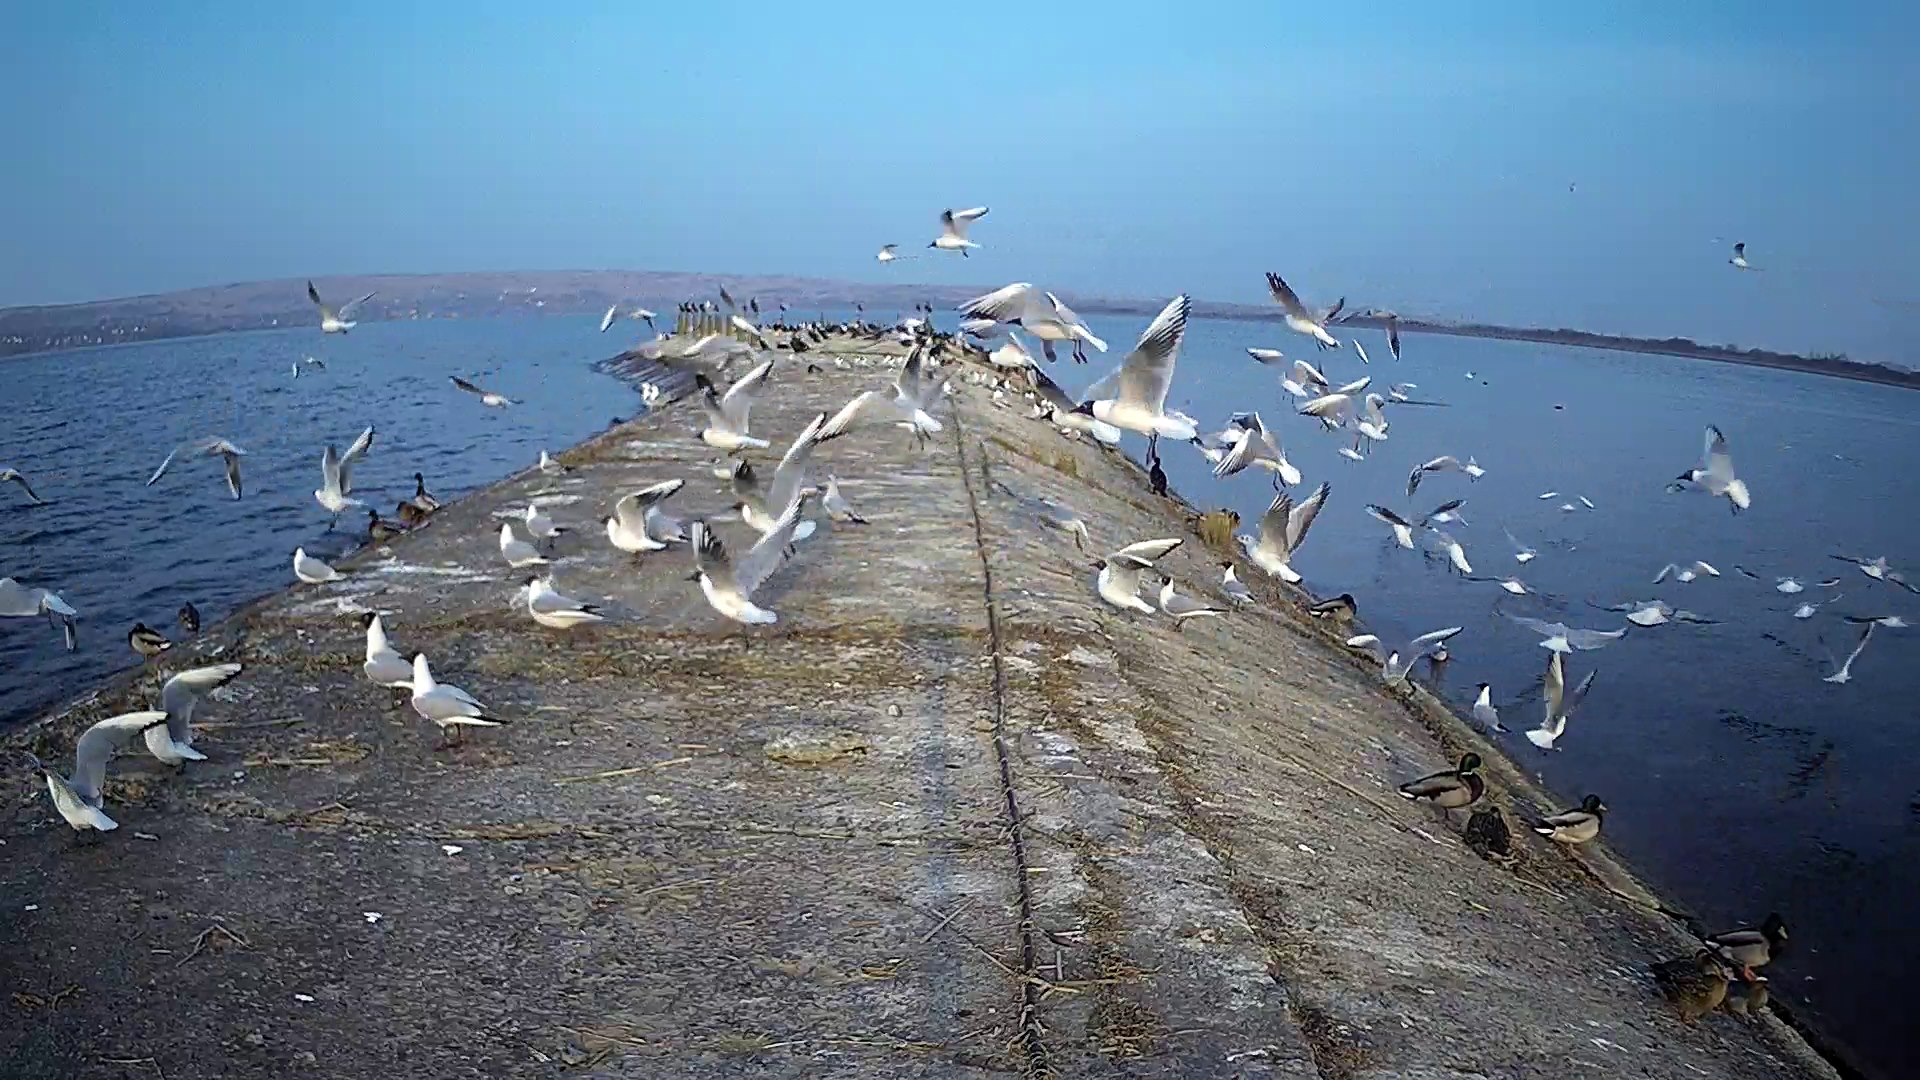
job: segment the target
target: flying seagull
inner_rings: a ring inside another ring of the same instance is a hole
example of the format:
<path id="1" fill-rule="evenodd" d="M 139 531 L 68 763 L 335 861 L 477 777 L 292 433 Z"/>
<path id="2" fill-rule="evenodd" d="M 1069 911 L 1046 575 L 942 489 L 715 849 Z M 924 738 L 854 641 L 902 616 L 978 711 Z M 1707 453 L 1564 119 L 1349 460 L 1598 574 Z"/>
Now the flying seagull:
<path id="1" fill-rule="evenodd" d="M 771 444 L 766 440 L 748 436 L 751 408 L 764 388 L 773 368 L 774 360 L 769 358 L 748 371 L 731 385 L 723 396 L 703 373 L 695 373 L 695 382 L 701 392 L 706 424 L 698 433 L 707 445 L 730 453 L 749 448 L 766 448 Z"/>
<path id="2" fill-rule="evenodd" d="M 322 486 L 313 492 L 315 500 L 333 515 L 329 530 L 336 523 L 340 514 L 350 508 L 366 505 L 360 500 L 348 498 L 346 494 L 352 490 L 351 471 L 354 465 L 371 450 L 375 433 L 374 428 L 369 425 L 355 440 L 344 455 L 339 454 L 332 443 L 324 449 L 322 463 Z"/>
<path id="3" fill-rule="evenodd" d="M 1116 608 L 1152 614 L 1156 608 L 1137 595 L 1145 571 L 1153 568 L 1156 562 L 1184 542 L 1180 537 L 1134 542 L 1094 563 L 1097 569 L 1096 590 L 1101 600 Z"/>
<path id="4" fill-rule="evenodd" d="M 1371 516 L 1389 526 L 1397 543 L 1402 547 L 1410 550 L 1415 547 L 1413 536 L 1413 525 L 1389 508 L 1376 504 L 1366 504 L 1365 511 Z"/>
<path id="5" fill-rule="evenodd" d="M 929 413 L 942 392 L 944 380 L 926 377 L 924 366 L 927 350 L 916 346 L 909 354 L 890 391 L 870 390 L 860 393 L 839 410 L 825 425 L 819 434 L 822 441 L 846 434 L 861 420 L 893 423 L 909 431 L 917 443 L 923 444 L 933 435 L 943 430 L 943 424 Z"/>
<path id="6" fill-rule="evenodd" d="M 1729 264 L 1742 271 L 1756 271 L 1763 269 L 1750 264 L 1746 256 L 1745 251 L 1746 243 L 1737 241 L 1732 248 L 1732 257 L 1728 260 Z"/>
<path id="7" fill-rule="evenodd" d="M 983 206 L 964 210 L 945 209 L 940 216 L 942 234 L 926 246 L 944 250 L 957 250 L 966 258 L 969 248 L 977 248 L 981 246 L 966 239 L 967 228 L 970 224 L 988 213 L 988 208 Z"/>
<path id="8" fill-rule="evenodd" d="M 1276 484 L 1299 485 L 1303 479 L 1299 469 L 1286 459 L 1285 453 L 1258 413 L 1235 415 L 1227 433 L 1232 445 L 1215 464 L 1214 474 L 1217 478 L 1233 475 L 1253 464 L 1273 472 Z"/>
<path id="9" fill-rule="evenodd" d="M 1587 695 L 1597 675 L 1597 669 L 1589 672 L 1570 694 L 1566 692 L 1563 654 L 1557 650 L 1550 654 L 1543 678 L 1544 698 L 1544 715 L 1542 725 L 1525 733 L 1529 741 L 1542 749 L 1551 750 L 1555 748 L 1556 740 L 1562 736 L 1570 716 Z"/>
<path id="10" fill-rule="evenodd" d="M 1911 592 L 1920 592 L 1915 586 L 1909 583 L 1901 572 L 1892 569 L 1886 556 L 1882 555 L 1870 560 L 1855 556 L 1834 553 L 1831 558 L 1851 563 L 1869 578 L 1894 584 Z"/>
<path id="11" fill-rule="evenodd" d="M 1339 348 L 1341 343 L 1326 331 L 1326 324 L 1337 316 L 1344 304 L 1344 296 L 1329 308 L 1316 312 L 1308 310 L 1291 287 L 1276 273 L 1268 272 L 1267 281 L 1272 298 L 1284 308 L 1284 322 L 1290 329 L 1315 339 L 1319 348 Z"/>
<path id="12" fill-rule="evenodd" d="M 904 256 L 897 253 L 897 244 L 890 243 L 884 245 L 877 253 L 875 257 L 877 262 L 884 264 L 912 256 Z"/>
<path id="13" fill-rule="evenodd" d="M 1604 647 L 1625 636 L 1626 629 L 1603 631 L 1570 627 L 1563 623 L 1546 621 L 1530 617 L 1507 614 L 1508 618 L 1521 626 L 1535 631 L 1543 637 L 1540 646 L 1556 653 L 1566 653 L 1576 650 L 1595 650 Z"/>
<path id="14" fill-rule="evenodd" d="M 58 618 L 63 624 L 66 650 L 70 652 L 76 648 L 76 625 L 77 611 L 55 592 L 42 588 L 27 588 L 11 577 L 0 578 L 0 617 L 35 617 L 44 616 L 50 619 Z"/>
<path id="15" fill-rule="evenodd" d="M 1732 512 L 1737 514 L 1751 506 L 1750 492 L 1745 482 L 1736 477 L 1725 437 L 1716 426 L 1708 426 L 1705 435 L 1705 448 L 1702 461 L 1699 465 L 1680 475 L 1667 487 L 1670 492 L 1690 489 L 1703 490 L 1713 496 L 1727 498 Z"/>
<path id="16" fill-rule="evenodd" d="M 1455 471 L 1464 473 L 1471 481 L 1476 481 L 1485 474 L 1485 469 L 1479 466 L 1471 455 L 1464 464 L 1453 455 L 1444 455 L 1432 459 L 1415 467 L 1409 474 L 1407 486 L 1407 495 L 1412 498 L 1426 473 L 1445 471 Z"/>
<path id="17" fill-rule="evenodd" d="M 11 468 L 0 468 L 0 483 L 12 482 L 16 484 L 23 490 L 34 505 L 44 505 L 46 501 L 41 498 L 35 493 L 26 477 L 15 469 Z"/>
<path id="18" fill-rule="evenodd" d="M 777 612 L 757 606 L 752 598 L 754 592 L 785 563 L 804 504 L 811 493 L 803 490 L 798 492 L 777 519 L 773 528 L 762 535 L 738 561 L 730 557 L 723 543 L 706 522 L 696 520 L 688 527 L 697 567 L 691 579 L 698 582 L 709 604 L 725 617 L 747 625 L 767 625 L 778 621 Z"/>
<path id="19" fill-rule="evenodd" d="M 1145 435 L 1155 442 L 1161 435 L 1188 442 L 1197 435 L 1197 426 L 1191 417 L 1164 409 L 1192 304 L 1189 297 L 1183 294 L 1172 299 L 1150 324 L 1115 374 L 1095 385 L 1115 396 L 1106 397 L 1089 387 L 1087 398 L 1075 409 L 1109 425 Z"/>
<path id="20" fill-rule="evenodd" d="M 223 462 L 226 479 L 232 498 L 236 500 L 241 498 L 243 489 L 240 460 L 247 452 L 224 437 L 213 436 L 183 444 L 171 451 L 145 484 L 150 487 L 164 475 L 175 460 L 180 457 L 219 456 Z"/>
<path id="21" fill-rule="evenodd" d="M 1303 578 L 1289 563 L 1302 543 L 1330 493 L 1330 483 L 1322 482 L 1309 497 L 1296 506 L 1289 493 L 1282 491 L 1275 496 L 1261 520 L 1258 538 L 1242 535 L 1236 538 L 1248 558 L 1261 569 L 1289 583 L 1298 583 Z"/>
<path id="22" fill-rule="evenodd" d="M 1065 305 L 1053 292 L 1039 289 L 1029 283 L 1018 282 L 966 302 L 957 309 L 966 317 L 1019 326 L 1042 342 L 1044 354 L 1049 361 L 1055 361 L 1054 341 L 1071 343 L 1074 361 L 1084 363 L 1088 360 L 1083 345 L 1090 344 L 1104 353 L 1108 347 L 1105 341 L 1092 333 L 1082 318 Z"/>
<path id="23" fill-rule="evenodd" d="M 478 396 L 484 405 L 490 407 L 501 408 L 520 403 L 504 395 L 486 390 L 459 376 L 449 376 L 454 385 L 461 390 Z"/>
<path id="24" fill-rule="evenodd" d="M 1389 684 L 1405 682 L 1418 660 L 1444 651 L 1443 644 L 1463 630 L 1457 626 L 1422 634 L 1404 645 L 1388 650 L 1376 635 L 1368 634 L 1351 637 L 1346 642 L 1347 646 L 1367 650 L 1382 664 L 1382 679 Z"/>
<path id="25" fill-rule="evenodd" d="M 63 777 L 31 753 L 27 754 L 28 759 L 43 775 L 56 810 L 76 832 L 94 830 L 104 832 L 116 829 L 119 825 L 103 811 L 102 789 L 109 759 L 135 735 L 157 726 L 165 727 L 167 714 L 161 711 L 137 711 L 104 719 L 90 726 L 76 742 L 74 771 L 70 777 Z"/>
<path id="26" fill-rule="evenodd" d="M 604 520 L 609 543 L 618 550 L 632 554 L 665 549 L 670 544 L 667 539 L 655 535 L 655 530 L 649 528 L 649 518 L 657 513 L 656 507 L 684 487 L 685 481 L 677 478 L 657 483 L 621 497 L 615 504 L 613 515 Z"/>
<path id="27" fill-rule="evenodd" d="M 206 760 L 206 756 L 192 747 L 191 718 L 196 705 L 207 692 L 225 685 L 243 671 L 240 663 L 225 663 L 186 670 L 167 680 L 162 689 L 160 707 L 165 716 L 165 724 L 148 727 L 143 731 L 146 745 L 155 758 L 168 765 L 179 766 L 185 762 Z"/>
<path id="28" fill-rule="evenodd" d="M 338 333 L 345 334 L 358 324 L 352 318 L 358 307 L 376 294 L 371 292 L 341 306 L 337 311 L 322 300 L 310 279 L 307 284 L 307 293 L 312 303 L 319 309 L 322 333 Z"/>

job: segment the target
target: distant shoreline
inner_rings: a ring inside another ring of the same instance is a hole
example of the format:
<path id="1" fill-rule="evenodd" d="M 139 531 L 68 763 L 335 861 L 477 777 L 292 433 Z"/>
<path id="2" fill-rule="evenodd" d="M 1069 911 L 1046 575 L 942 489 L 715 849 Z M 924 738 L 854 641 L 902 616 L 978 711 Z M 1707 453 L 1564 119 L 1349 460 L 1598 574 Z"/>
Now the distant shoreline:
<path id="1" fill-rule="evenodd" d="M 649 304 L 670 324 L 678 299 L 715 295 L 723 283 L 737 296 L 763 299 L 762 318 L 777 317 L 777 302 L 788 302 L 794 319 L 865 303 L 877 319 L 922 301 L 952 307 L 979 293 L 980 287 L 850 282 L 787 276 L 591 270 L 372 275 L 313 279 L 323 295 L 336 303 L 371 291 L 377 294 L 363 314 L 368 322 L 443 318 L 464 319 L 533 314 L 595 314 L 610 304 Z M 302 278 L 233 284 L 81 303 L 0 309 L 0 360 L 97 346 L 299 326 L 315 323 Z M 1732 363 L 1920 389 L 1920 373 L 1834 355 L 1807 355 L 1706 344 L 1679 337 L 1657 339 L 1560 328 L 1521 327 L 1410 317 L 1399 320 L 1402 332 L 1539 343 Z M 1279 321 L 1277 308 L 1202 301 L 1194 304 L 1195 317 L 1242 321 Z M 1083 313 L 1152 315 L 1158 302 L 1069 296 Z M 1380 327 L 1380 320 L 1356 314 L 1341 325 Z"/>

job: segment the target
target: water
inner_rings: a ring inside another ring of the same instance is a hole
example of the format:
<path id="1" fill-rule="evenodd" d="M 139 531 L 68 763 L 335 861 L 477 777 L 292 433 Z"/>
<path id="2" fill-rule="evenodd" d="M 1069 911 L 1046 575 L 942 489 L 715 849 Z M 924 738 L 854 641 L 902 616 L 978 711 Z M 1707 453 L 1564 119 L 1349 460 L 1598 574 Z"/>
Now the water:
<path id="1" fill-rule="evenodd" d="M 343 555 L 365 537 L 365 512 L 344 514 L 336 532 L 315 500 L 321 453 L 328 441 L 343 449 L 370 423 L 378 432 L 373 452 L 353 470 L 354 494 L 392 518 L 419 470 L 436 496 L 449 498 L 535 464 L 541 447 L 558 452 L 638 409 L 638 394 L 588 366 L 617 348 L 619 334 L 598 335 L 593 318 L 367 323 L 348 335 L 324 337 L 307 328 L 146 343 L 0 361 L 0 388 L 9 417 L 0 462 L 21 469 L 51 506 L 31 507 L 13 484 L 0 491 L 0 575 L 56 590 L 81 613 L 78 650 L 63 652 L 57 630 L 30 619 L 0 619 L 0 725 L 19 721 L 87 689 L 103 675 L 137 662 L 124 637 L 136 620 L 180 638 L 175 612 L 190 600 L 209 624 L 251 598 L 293 583 L 290 554 L 297 545 L 324 559 Z M 143 483 L 174 445 L 210 434 L 225 435 L 248 452 L 242 464 L 246 497 L 231 501 L 218 459 L 178 460 L 152 488 Z M 525 402 L 504 410 L 488 409 L 447 381 L 455 373 Z M 328 369 L 293 378 L 291 364 L 306 355 L 322 358 Z"/>
<path id="2" fill-rule="evenodd" d="M 1870 581 L 1830 553 L 1884 554 L 1920 574 L 1920 552 L 1906 539 L 1920 477 L 1873 463 L 1910 461 L 1920 449 L 1920 394 L 1865 384 L 1669 358 L 1440 337 L 1409 337 L 1401 364 L 1369 333 L 1376 387 L 1407 380 L 1446 408 L 1393 407 L 1391 436 L 1365 464 L 1345 461 L 1242 348 L 1269 344 L 1318 362 L 1336 383 L 1364 373 L 1351 350 L 1323 354 L 1272 324 L 1197 322 L 1190 330 L 1171 401 L 1216 428 L 1233 408 L 1260 408 L 1311 484 L 1330 479 L 1333 496 L 1295 563 L 1317 593 L 1352 592 L 1368 624 L 1387 639 L 1463 624 L 1442 690 L 1463 708 L 1486 680 L 1513 734 L 1495 737 L 1571 803 L 1590 790 L 1609 802 L 1608 839 L 1654 882 L 1718 927 L 1756 921 L 1778 908 L 1793 926 L 1795 953 L 1771 971 L 1774 987 L 1867 1061 L 1904 1062 L 1920 1052 L 1897 997 L 1886 993 L 1920 957 L 1920 935 L 1903 921 L 1920 874 L 1920 743 L 1908 736 L 1920 690 L 1919 631 L 1879 631 L 1845 687 L 1823 683 L 1821 636 L 1842 656 L 1855 637 L 1838 612 L 1920 615 L 1920 598 Z M 458 494 L 533 463 L 541 446 L 559 450 L 637 409 L 635 394 L 587 368 L 619 343 L 593 333 L 591 317 L 366 325 L 342 340 L 300 329 L 42 356 L 4 364 L 8 403 L 25 411 L 4 452 L 59 503 L 30 511 L 0 490 L 0 572 L 59 589 L 83 614 L 80 652 L 60 652 L 57 631 L 31 620 L 0 620 L 0 719 L 30 714 L 133 659 L 122 637 L 135 618 L 171 630 L 174 609 L 191 598 L 209 620 L 289 581 L 294 545 L 328 556 L 346 549 L 360 522 L 331 535 L 313 498 L 320 447 L 376 424 L 381 441 L 356 473 L 357 493 L 389 511 L 421 469 L 439 494 Z M 1568 603 L 1563 612 L 1508 598 L 1503 607 L 1600 629 L 1624 625 L 1620 615 L 1586 607 L 1658 596 L 1721 623 L 1653 628 L 1570 660 L 1570 677 L 1602 671 L 1556 754 L 1537 751 L 1518 732 L 1536 722 L 1543 649 L 1493 609 L 1505 594 L 1396 547 L 1361 507 L 1375 501 L 1414 514 L 1463 495 L 1469 526 L 1453 527 L 1480 574 L 1514 575 Z M 1756 504 L 1736 519 L 1721 499 L 1663 493 L 1664 482 L 1696 462 L 1707 423 L 1723 427 Z M 1214 481 L 1197 453 L 1163 447 L 1173 485 L 1199 506 L 1234 506 L 1251 529 L 1272 494 L 1264 472 Z M 191 462 L 150 490 L 140 485 L 172 444 L 217 430 L 249 449 L 247 499 L 231 503 L 213 462 Z M 1430 475 L 1409 501 L 1407 470 L 1439 453 L 1474 454 L 1490 472 L 1477 484 L 1453 473 Z M 527 402 L 503 413 L 484 409 L 445 381 L 456 371 Z M 1650 585 L 1665 562 L 1710 561 L 1725 577 Z M 1501 525 L 1542 551 L 1528 567 L 1513 562 Z M 293 381 L 288 365 L 308 352 L 328 360 L 326 373 Z M 1115 342 L 1130 340 L 1145 319 L 1095 319 Z M 1836 591 L 1844 597 L 1804 624 L 1787 613 Z M 1099 356 L 1087 368 L 1055 367 L 1073 390 L 1104 370 Z M 1808 581 L 1808 593 L 1782 597 L 1771 582 L 1786 573 Z M 1559 511 L 1585 494 L 1598 510 Z M 1811 585 L 1838 575 L 1839 590 Z"/>

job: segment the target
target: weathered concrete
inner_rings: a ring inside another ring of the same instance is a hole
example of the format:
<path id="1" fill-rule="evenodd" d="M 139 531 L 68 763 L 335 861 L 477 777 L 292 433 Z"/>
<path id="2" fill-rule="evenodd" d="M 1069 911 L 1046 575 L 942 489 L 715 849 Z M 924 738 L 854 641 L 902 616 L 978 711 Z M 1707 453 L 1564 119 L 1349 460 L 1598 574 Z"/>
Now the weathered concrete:
<path id="1" fill-rule="evenodd" d="M 121 831 L 76 849 L 36 783 L 17 778 L 0 813 L 2 1059 L 16 1075 L 75 1076 L 496 1075 L 923 1077 L 1804 1077 L 1831 1073 L 1773 1018 L 1681 1024 L 1654 993 L 1645 965 L 1688 946 L 1599 849 L 1576 861 L 1526 834 L 1512 869 L 1473 856 L 1453 825 L 1393 797 L 1392 786 L 1472 744 L 1492 763 L 1493 796 L 1515 819 L 1547 800 L 1429 701 L 1399 702 L 1262 580 L 1260 608 L 1186 626 L 1116 613 L 1094 601 L 1089 560 L 1064 534 L 1038 528 L 998 485 L 1067 502 L 1089 518 L 1098 547 L 1188 531 L 1185 507 L 1147 494 L 1138 470 L 1114 453 L 1060 437 L 964 388 L 945 439 L 921 454 L 888 429 L 830 444 L 819 456 L 871 525 L 823 527 L 769 586 L 781 624 L 746 636 L 705 607 L 681 550 L 634 563 L 606 545 L 598 522 L 619 492 L 686 475 L 679 510 L 719 513 L 730 501 L 685 430 L 695 411 L 683 403 L 569 452 L 570 475 L 522 474 L 445 510 L 421 533 L 345 563 L 349 581 L 264 600 L 196 645 L 249 666 L 201 715 L 207 762 L 174 776 L 143 756 L 117 760 L 107 798 Z M 627 621 L 568 632 L 541 630 L 510 604 L 519 580 L 497 555 L 495 516 L 532 498 L 576 531 L 559 542 L 562 591 L 607 600 Z M 356 610 L 385 609 L 393 641 L 515 721 L 450 749 L 392 693 L 363 681 Z M 784 434 L 891 374 L 877 367 L 805 373 L 793 364 L 754 414 L 755 430 Z M 84 725 L 140 700 L 122 684 L 24 735 L 46 756 L 63 755 Z M 1211 593 L 1220 560 L 1194 539 L 1165 562 L 1189 592 Z"/>

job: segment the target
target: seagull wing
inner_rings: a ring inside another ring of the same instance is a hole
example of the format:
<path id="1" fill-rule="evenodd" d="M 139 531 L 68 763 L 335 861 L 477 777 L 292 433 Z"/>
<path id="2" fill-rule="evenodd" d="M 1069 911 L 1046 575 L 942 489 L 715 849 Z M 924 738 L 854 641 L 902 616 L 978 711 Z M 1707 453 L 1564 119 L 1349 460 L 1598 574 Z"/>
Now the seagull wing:
<path id="1" fill-rule="evenodd" d="M 1413 639 L 1409 644 L 1409 659 L 1432 654 L 1444 643 L 1463 631 L 1463 627 L 1456 626 L 1423 634 Z"/>
<path id="2" fill-rule="evenodd" d="M 1183 294 L 1171 300 L 1149 326 L 1121 366 L 1119 382 L 1119 396 L 1121 400 L 1156 414 L 1161 412 L 1171 384 L 1179 348 L 1185 332 L 1191 304 L 1189 297 Z"/>
<path id="3" fill-rule="evenodd" d="M 1349 393 L 1331 393 L 1311 400 L 1301 405 L 1298 411 L 1304 415 L 1311 415 L 1335 424 L 1343 423 L 1356 412 L 1355 401 Z"/>
<path id="4" fill-rule="evenodd" d="M 1544 718 L 1543 726 L 1551 727 L 1555 720 L 1563 716 L 1564 676 L 1564 665 L 1561 652 L 1550 651 L 1546 669 L 1543 676 Z"/>
<path id="5" fill-rule="evenodd" d="M 1268 272 L 1267 281 L 1272 298 L 1281 305 L 1288 314 L 1311 320 L 1313 316 L 1303 305 L 1293 290 L 1277 273 Z"/>
<path id="6" fill-rule="evenodd" d="M 133 736 L 167 720 L 167 713 L 158 711 L 138 711 L 107 718 L 92 725 L 80 736 L 75 749 L 75 769 L 71 785 L 88 803 L 99 801 L 107 763 L 115 751 L 126 744 Z"/>
<path id="7" fill-rule="evenodd" d="M 450 376 L 451 381 L 457 388 L 470 393 L 484 396 L 487 392 L 473 383 L 459 376 Z"/>
<path id="8" fill-rule="evenodd" d="M 1376 504 L 1367 504 L 1364 509 L 1369 515 L 1385 524 L 1412 529 L 1412 524 L 1390 509 Z"/>
<path id="9" fill-rule="evenodd" d="M 369 292 L 341 306 L 336 316 L 343 320 L 351 319 L 361 305 L 374 297 L 377 293 Z"/>
<path id="10" fill-rule="evenodd" d="M 853 398 L 827 421 L 818 435 L 821 440 L 836 438 L 852 431 L 863 415 L 876 408 L 876 402 L 884 402 L 887 396 L 881 391 L 869 390 L 861 393 Z"/>
<path id="11" fill-rule="evenodd" d="M 798 497 L 798 493 L 805 482 L 806 468 L 812 452 L 821 440 L 823 427 L 827 421 L 826 413 L 818 413 L 793 441 L 777 466 L 768 489 L 767 500 L 769 507 L 784 506 Z"/>
<path id="12" fill-rule="evenodd" d="M 1155 562 L 1182 544 L 1183 538 L 1168 538 L 1135 542 L 1124 547 L 1108 556 L 1108 560 L 1132 560 L 1147 564 Z"/>
<path id="13" fill-rule="evenodd" d="M 329 318 L 338 318 L 337 313 L 323 302 L 313 283 L 309 280 L 307 284 L 307 293 L 311 301 L 318 309 L 323 321 Z"/>
<path id="14" fill-rule="evenodd" d="M 341 461 L 334 446 L 330 444 L 324 449 L 322 461 L 323 488 L 330 491 L 344 493 Z"/>
<path id="15" fill-rule="evenodd" d="M 167 471 L 180 451 L 180 448 L 176 447 L 167 456 L 146 482 L 146 486 L 151 486 L 161 478 Z"/>
<path id="16" fill-rule="evenodd" d="M 1330 493 L 1330 483 L 1323 481 L 1307 499 L 1291 509 L 1287 517 L 1285 528 L 1285 541 L 1288 552 L 1297 550 L 1308 532 Z"/>
<path id="17" fill-rule="evenodd" d="M 339 460 L 340 491 L 346 492 L 351 490 L 351 468 L 371 450 L 375 436 L 375 429 L 369 425 L 353 442 Z"/>
<path id="18" fill-rule="evenodd" d="M 1021 282 L 1012 284 L 966 302 L 957 309 L 963 315 L 974 318 L 988 319 L 995 322 L 1008 323 L 1018 322 L 1026 318 L 1034 303 L 1036 291 L 1030 283 Z"/>
<path id="19" fill-rule="evenodd" d="M 793 536 L 800 521 L 804 499 L 796 495 L 776 520 L 774 528 L 760 538 L 734 568 L 735 582 L 743 596 L 749 597 L 786 562 L 793 542 Z"/>
<path id="20" fill-rule="evenodd" d="M 1706 428 L 1703 467 L 1709 481 L 1720 487 L 1730 484 L 1735 478 L 1733 464 L 1728 450 L 1726 438 L 1716 426 Z"/>
<path id="21" fill-rule="evenodd" d="M 1569 715 L 1577 708 L 1588 694 L 1598 674 L 1597 669 L 1588 673 L 1570 694 L 1566 697 L 1563 707 L 1565 713 Z M 1561 654 L 1555 653 L 1556 658 Z"/>
<path id="22" fill-rule="evenodd" d="M 1041 397 L 1058 412 L 1072 412 L 1078 403 L 1065 392 L 1063 388 L 1036 366 L 1028 369 L 1033 379 L 1034 389 Z"/>
<path id="23" fill-rule="evenodd" d="M 228 663 L 186 670 L 175 675 L 166 682 L 162 690 L 160 704 L 165 714 L 169 735 L 174 742 L 185 744 L 191 742 L 190 723 L 191 715 L 197 701 L 210 690 L 225 685 L 241 672 L 243 666 L 238 663 Z"/>
<path id="24" fill-rule="evenodd" d="M 1346 298 L 1343 296 L 1320 314 L 1319 320 L 1323 325 L 1334 321 L 1344 307 Z"/>
<path id="25" fill-rule="evenodd" d="M 1365 649 L 1378 661 L 1384 664 L 1388 657 L 1387 651 L 1378 637 L 1372 634 L 1366 634 L 1349 638 L 1345 643 L 1348 647 Z"/>
<path id="26" fill-rule="evenodd" d="M 748 425 L 750 411 L 757 397 L 762 391 L 773 369 L 774 359 L 770 358 L 749 371 L 730 386 L 720 401 L 720 409 L 737 432 L 746 432 Z"/>

